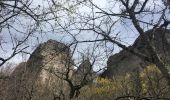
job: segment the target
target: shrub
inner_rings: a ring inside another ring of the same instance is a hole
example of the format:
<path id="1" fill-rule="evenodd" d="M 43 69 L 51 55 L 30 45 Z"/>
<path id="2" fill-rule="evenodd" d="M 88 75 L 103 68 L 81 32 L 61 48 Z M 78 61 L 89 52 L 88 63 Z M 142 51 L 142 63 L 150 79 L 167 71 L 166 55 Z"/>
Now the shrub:
<path id="1" fill-rule="evenodd" d="M 114 77 L 112 80 L 100 78 L 97 78 L 95 83 L 89 86 L 86 86 L 81 89 L 80 94 L 78 98 L 78 100 L 113 100 L 120 97 L 123 98 L 118 100 L 130 100 L 127 98 L 131 98 L 131 100 L 139 100 L 143 98 L 147 98 L 150 100 L 156 100 L 161 99 L 161 100 L 170 98 L 170 91 L 166 81 L 163 77 L 159 70 L 153 65 L 149 65 L 151 66 L 148 66 L 137 74 L 135 73 L 128 73 L 125 75 L 114 76 Z"/>

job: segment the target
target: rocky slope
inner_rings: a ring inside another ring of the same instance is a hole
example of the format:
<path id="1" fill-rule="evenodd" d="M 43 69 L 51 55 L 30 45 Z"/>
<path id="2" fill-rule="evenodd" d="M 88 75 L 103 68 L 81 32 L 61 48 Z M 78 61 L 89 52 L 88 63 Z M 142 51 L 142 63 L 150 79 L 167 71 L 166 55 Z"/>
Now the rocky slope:
<path id="1" fill-rule="evenodd" d="M 107 70 L 104 71 L 101 76 L 102 77 L 112 78 L 114 74 L 115 75 L 124 74 L 128 72 L 134 72 L 135 70 L 139 70 L 148 65 L 148 63 L 142 60 L 138 57 L 124 50 L 123 50 L 118 53 L 111 56 L 109 58 L 107 62 Z M 166 63 L 170 63 L 170 30 L 159 29 L 156 29 L 155 33 L 154 31 L 154 39 L 151 41 L 155 43 L 155 48 L 158 53 L 161 57 Z M 139 36 L 136 40 L 133 45 L 128 47 L 128 48 L 135 49 L 144 54 L 149 55 L 149 53 L 147 51 L 147 43 Z M 151 35 L 151 29 L 149 32 L 148 30 L 145 34 L 150 37 Z"/>

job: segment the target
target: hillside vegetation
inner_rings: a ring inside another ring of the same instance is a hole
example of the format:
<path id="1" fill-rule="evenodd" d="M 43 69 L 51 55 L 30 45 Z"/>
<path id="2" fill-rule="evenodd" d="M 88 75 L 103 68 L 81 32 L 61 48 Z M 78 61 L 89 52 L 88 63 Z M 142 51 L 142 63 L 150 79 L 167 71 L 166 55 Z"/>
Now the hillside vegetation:
<path id="1" fill-rule="evenodd" d="M 125 75 L 121 75 L 113 77 L 113 80 L 106 79 L 102 78 L 97 78 L 95 83 L 91 85 L 86 86 L 81 90 L 80 95 L 78 98 L 78 100 L 170 100 L 170 91 L 166 81 L 165 80 L 162 76 L 160 72 L 154 65 L 151 65 L 139 72 L 128 73 Z"/>

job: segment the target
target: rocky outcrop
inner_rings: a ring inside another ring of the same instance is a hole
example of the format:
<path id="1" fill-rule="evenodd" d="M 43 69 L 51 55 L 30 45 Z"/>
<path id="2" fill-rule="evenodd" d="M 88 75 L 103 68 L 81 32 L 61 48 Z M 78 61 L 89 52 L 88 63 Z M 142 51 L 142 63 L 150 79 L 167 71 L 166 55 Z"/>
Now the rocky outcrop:
<path id="1" fill-rule="evenodd" d="M 72 77 L 73 79 L 73 81 L 75 85 L 80 85 L 83 81 L 84 84 L 88 84 L 92 82 L 93 78 L 93 73 L 92 64 L 91 64 L 89 59 L 87 57 L 87 59 L 82 61 L 82 62 L 79 66 L 77 70 L 74 72 Z"/>
<path id="2" fill-rule="evenodd" d="M 3 99 L 8 100 L 56 100 L 60 98 L 61 99 L 69 97 L 67 96 L 69 92 L 69 88 L 66 81 L 63 80 L 65 72 L 69 69 L 67 68 L 72 68 L 72 61 L 70 55 L 70 51 L 69 47 L 62 43 L 52 40 L 47 41 L 47 42 L 40 44 L 32 54 L 29 59 L 26 63 L 22 63 L 16 67 L 16 68 L 11 75 L 11 79 L 8 83 L 8 84 L 5 95 Z"/>
<path id="3" fill-rule="evenodd" d="M 142 69 L 142 67 L 144 67 L 148 65 L 148 63 L 147 62 L 132 54 L 124 50 L 123 50 L 118 53 L 111 56 L 109 58 L 107 62 L 107 70 L 106 70 L 101 74 L 101 78 L 102 77 L 112 78 L 114 76 L 112 75 L 124 74 L 128 72 L 134 72 L 135 70 Z M 170 63 L 170 30 L 160 29 L 156 29 L 156 31 L 154 33 L 154 37 L 152 41 L 155 45 L 155 49 L 159 55 L 160 55 L 162 60 L 163 60 L 167 63 Z M 150 55 L 147 50 L 147 44 L 140 35 L 136 40 L 132 46 L 129 46 L 130 49 L 135 49 L 144 54 L 149 55 Z M 150 38 L 151 36 L 151 30 L 144 33 Z"/>

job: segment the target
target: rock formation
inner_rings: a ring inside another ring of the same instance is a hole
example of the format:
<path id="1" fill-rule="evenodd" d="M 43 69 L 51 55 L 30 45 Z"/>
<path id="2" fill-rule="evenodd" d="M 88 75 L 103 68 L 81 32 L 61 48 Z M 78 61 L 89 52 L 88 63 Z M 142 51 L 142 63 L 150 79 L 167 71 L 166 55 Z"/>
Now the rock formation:
<path id="1" fill-rule="evenodd" d="M 87 58 L 86 60 L 82 61 L 83 62 L 79 65 L 78 69 L 74 72 L 72 77 L 73 77 L 74 84 L 77 85 L 81 84 L 81 82 L 85 82 L 85 84 L 91 83 L 93 79 L 93 71 L 92 66 L 89 59 Z"/>
<path id="2" fill-rule="evenodd" d="M 74 73 L 72 72 L 74 63 L 71 58 L 70 51 L 69 47 L 62 43 L 52 40 L 46 42 L 39 45 L 36 49 L 31 55 L 27 62 L 24 62 L 18 65 L 15 70 L 11 74 L 9 79 L 3 82 L 0 82 L 2 86 L 6 87 L 0 90 L 0 99 L 5 100 L 50 100 L 67 99 L 70 91 L 68 83 L 64 80 L 66 72 L 70 69 L 70 77 L 73 73 L 72 81 L 74 86 L 81 84 L 82 81 L 84 81 L 84 84 L 93 80 L 93 73 L 92 66 L 89 59 L 83 60 L 78 69 Z M 123 50 L 118 53 L 109 57 L 107 64 L 108 65 L 107 70 L 104 71 L 101 76 L 111 78 L 115 75 L 119 74 L 123 74 L 128 72 L 132 72 L 139 68 L 143 68 L 140 66 L 145 66 L 149 64 L 138 57 L 124 50 Z M 166 63 L 170 63 L 170 30 L 158 29 L 154 33 L 154 37 L 152 42 L 154 42 L 156 50 L 161 57 Z M 130 49 L 135 49 L 147 55 L 150 55 L 147 51 L 147 43 L 139 36 L 136 40 L 132 46 L 129 46 Z M 150 37 L 150 31 L 146 31 L 146 36 Z"/>
<path id="3" fill-rule="evenodd" d="M 101 77 L 106 77 L 111 78 L 114 76 L 112 75 L 123 74 L 128 72 L 132 72 L 136 70 L 137 69 L 139 69 L 148 65 L 149 64 L 138 57 L 124 50 L 123 50 L 118 53 L 111 56 L 109 58 L 107 62 L 107 70 L 104 71 L 101 75 Z M 166 63 L 170 63 L 170 30 L 160 29 L 156 29 L 156 31 L 154 33 L 154 37 L 152 41 L 155 45 L 155 48 L 158 53 L 161 57 Z M 133 45 L 128 47 L 129 48 L 131 49 L 135 49 L 139 51 L 144 54 L 149 55 L 149 53 L 147 51 L 147 44 L 140 35 L 136 40 Z M 151 35 L 151 29 L 149 32 L 148 30 L 145 34 L 150 37 Z"/>
<path id="4" fill-rule="evenodd" d="M 32 54 L 29 59 L 26 63 L 22 63 L 16 67 L 16 68 L 11 75 L 11 79 L 8 83 L 8 85 L 6 91 L 5 96 L 3 96 L 3 99 L 8 100 L 56 100 L 68 97 L 69 90 L 67 86 L 67 82 L 63 80 L 65 72 L 69 69 L 67 68 L 72 68 L 72 61 L 70 55 L 70 51 L 69 47 L 62 43 L 52 40 L 47 41 L 47 42 L 40 44 Z"/>

